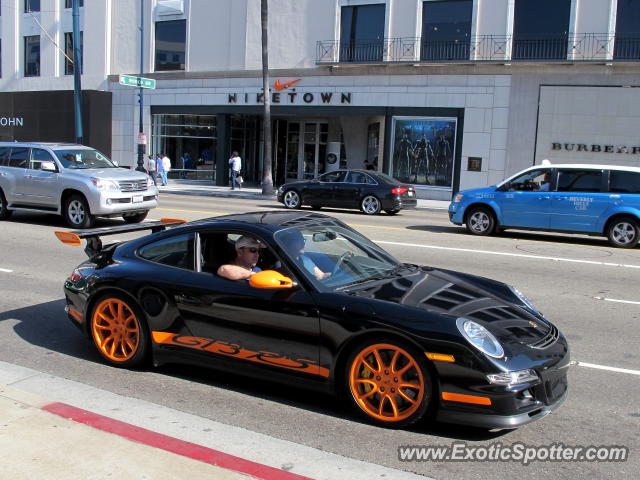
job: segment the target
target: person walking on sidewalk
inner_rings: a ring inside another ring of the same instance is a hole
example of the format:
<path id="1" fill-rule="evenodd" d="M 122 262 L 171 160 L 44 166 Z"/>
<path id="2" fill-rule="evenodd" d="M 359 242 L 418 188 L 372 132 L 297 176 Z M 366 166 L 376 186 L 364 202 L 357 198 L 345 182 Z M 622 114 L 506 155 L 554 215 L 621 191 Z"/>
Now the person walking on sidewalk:
<path id="1" fill-rule="evenodd" d="M 164 186 L 168 185 L 168 173 L 171 169 L 171 161 L 167 155 L 166 153 L 165 153 L 161 160 L 162 168 L 162 181 Z"/>
<path id="2" fill-rule="evenodd" d="M 157 154 L 155 159 L 156 167 L 157 174 L 162 186 L 166 185 L 165 181 L 164 180 L 164 172 L 162 158 L 161 154 Z"/>
<path id="3" fill-rule="evenodd" d="M 232 155 L 229 160 L 230 175 L 231 183 L 231 189 L 234 190 L 237 183 L 238 189 L 242 188 L 241 187 L 241 183 L 238 178 L 240 174 L 242 162 L 240 157 L 237 151 L 233 151 Z"/>
<path id="4" fill-rule="evenodd" d="M 155 186 L 157 186 L 157 170 L 156 159 L 151 155 L 149 155 L 147 165 L 147 172 L 153 181 Z"/>

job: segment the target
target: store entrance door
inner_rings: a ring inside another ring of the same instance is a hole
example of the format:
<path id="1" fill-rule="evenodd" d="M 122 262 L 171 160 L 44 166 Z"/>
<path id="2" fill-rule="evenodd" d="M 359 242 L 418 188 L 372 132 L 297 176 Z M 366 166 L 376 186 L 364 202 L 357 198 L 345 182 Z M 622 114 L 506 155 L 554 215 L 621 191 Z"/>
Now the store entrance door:
<path id="1" fill-rule="evenodd" d="M 288 120 L 287 127 L 285 162 L 286 180 L 294 180 L 311 179 L 325 172 L 325 165 L 328 131 L 328 122 L 308 120 Z"/>

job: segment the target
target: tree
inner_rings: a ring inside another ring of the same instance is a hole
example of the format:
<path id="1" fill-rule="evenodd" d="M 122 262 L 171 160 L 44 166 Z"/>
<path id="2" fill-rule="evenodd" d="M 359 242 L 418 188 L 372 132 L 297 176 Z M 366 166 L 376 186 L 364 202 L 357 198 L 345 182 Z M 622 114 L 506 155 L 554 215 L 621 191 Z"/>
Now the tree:
<path id="1" fill-rule="evenodd" d="M 263 100 L 264 104 L 263 125 L 264 159 L 263 166 L 262 195 L 273 195 L 272 161 L 272 143 L 271 124 L 269 79 L 268 56 L 268 0 L 261 0 L 261 19 L 262 41 L 262 65 L 263 87 Z"/>

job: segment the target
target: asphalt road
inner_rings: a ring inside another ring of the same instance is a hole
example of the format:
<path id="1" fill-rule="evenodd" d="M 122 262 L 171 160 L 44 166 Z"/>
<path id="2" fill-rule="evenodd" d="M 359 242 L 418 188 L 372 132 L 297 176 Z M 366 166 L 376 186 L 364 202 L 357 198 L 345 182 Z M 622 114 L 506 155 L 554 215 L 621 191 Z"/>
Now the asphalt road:
<path id="1" fill-rule="evenodd" d="M 9 221 L 0 223 L 0 360 L 44 372 L 122 395 L 151 402 L 202 417 L 356 459 L 437 478 L 499 479 L 524 475 L 540 478 L 636 478 L 640 465 L 640 360 L 638 326 L 640 319 L 640 250 L 611 249 L 603 238 L 520 232 L 506 232 L 498 237 L 478 238 L 449 223 L 446 210 L 414 210 L 391 216 L 368 217 L 353 211 L 326 210 L 382 245 L 400 260 L 452 269 L 494 278 L 517 286 L 563 331 L 570 343 L 573 360 L 580 363 L 571 367 L 569 398 L 556 413 L 519 430 L 493 433 L 457 426 L 424 423 L 407 430 L 389 430 L 360 423 L 338 399 L 193 367 L 169 366 L 147 371 L 126 371 L 105 366 L 63 314 L 63 280 L 85 256 L 81 249 L 65 246 L 56 240 L 52 231 L 65 228 L 60 218 L 46 215 L 17 214 Z M 622 445 L 630 449 L 627 462 L 535 462 L 526 466 L 513 462 L 405 462 L 398 460 L 398 446 L 450 445 L 460 440 L 478 448 L 496 443 L 506 446 L 521 442 L 531 447 L 561 443 L 567 446 Z M 160 207 L 150 215 L 150 220 L 165 217 L 193 219 L 230 213 L 283 208 L 274 201 L 182 196 L 162 193 Z M 98 226 L 121 224 L 119 220 L 103 220 Z"/>

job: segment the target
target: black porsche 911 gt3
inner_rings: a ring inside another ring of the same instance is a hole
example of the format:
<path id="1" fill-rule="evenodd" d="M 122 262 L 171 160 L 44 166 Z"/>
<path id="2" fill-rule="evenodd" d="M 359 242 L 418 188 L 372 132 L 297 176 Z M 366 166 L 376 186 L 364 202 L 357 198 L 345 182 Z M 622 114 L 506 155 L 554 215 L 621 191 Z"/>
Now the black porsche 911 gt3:
<path id="1" fill-rule="evenodd" d="M 543 417 L 559 406 L 566 397 L 569 350 L 565 338 L 517 289 L 496 281 L 457 272 L 399 262 L 383 249 L 337 219 L 312 212 L 277 211 L 230 215 L 186 223 L 167 221 L 56 233 L 64 243 L 79 245 L 86 238 L 89 260 L 76 267 L 64 284 L 67 315 L 90 339 L 101 357 L 113 366 L 132 367 L 150 358 L 155 365 L 171 362 L 187 362 L 332 392 L 345 392 L 356 410 L 371 422 L 395 428 L 408 425 L 424 417 L 489 428 L 514 428 Z M 235 241 L 246 236 L 238 245 L 261 245 L 249 251 L 259 259 L 249 280 L 232 281 L 217 275 L 218 268 L 236 258 Z M 148 229 L 153 233 L 137 239 L 103 246 L 100 236 Z"/>

